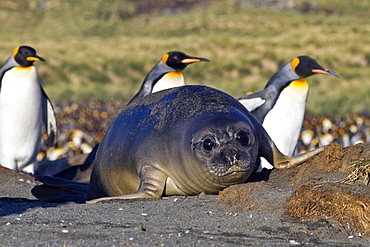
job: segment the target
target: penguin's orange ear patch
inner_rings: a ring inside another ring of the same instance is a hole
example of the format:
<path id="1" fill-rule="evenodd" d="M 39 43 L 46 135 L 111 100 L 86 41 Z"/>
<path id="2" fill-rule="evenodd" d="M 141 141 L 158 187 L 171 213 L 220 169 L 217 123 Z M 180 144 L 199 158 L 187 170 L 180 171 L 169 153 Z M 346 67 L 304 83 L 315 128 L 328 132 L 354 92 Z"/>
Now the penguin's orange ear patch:
<path id="1" fill-rule="evenodd" d="M 21 47 L 18 47 L 14 49 L 13 53 L 13 57 L 15 57 L 18 52 L 20 48 Z"/>
<path id="2" fill-rule="evenodd" d="M 169 54 L 164 54 L 162 57 L 162 62 L 166 64 L 167 64 L 168 58 L 169 58 Z"/>
<path id="3" fill-rule="evenodd" d="M 300 61 L 300 59 L 298 58 L 294 58 L 291 62 L 292 69 L 295 71 L 296 67 L 299 65 Z"/>

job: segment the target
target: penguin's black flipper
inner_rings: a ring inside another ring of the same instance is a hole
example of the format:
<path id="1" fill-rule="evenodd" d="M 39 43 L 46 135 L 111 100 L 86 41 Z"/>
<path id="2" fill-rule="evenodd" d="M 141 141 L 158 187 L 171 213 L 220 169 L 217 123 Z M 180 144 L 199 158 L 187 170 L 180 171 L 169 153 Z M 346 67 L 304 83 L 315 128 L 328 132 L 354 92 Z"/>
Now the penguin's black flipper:
<path id="1" fill-rule="evenodd" d="M 40 86 L 42 94 L 42 120 L 46 130 L 47 136 L 48 134 L 48 139 L 47 143 L 49 147 L 53 147 L 56 145 L 57 127 L 54 111 L 54 109 L 46 93 L 42 87 L 40 84 Z"/>
<path id="2" fill-rule="evenodd" d="M 252 111 L 263 106 L 266 102 L 266 95 L 264 94 L 264 90 L 238 98 L 238 100 L 247 110 L 251 112 Z"/>
<path id="3" fill-rule="evenodd" d="M 15 60 L 13 56 L 10 56 L 5 62 L 0 69 L 0 90 L 1 92 L 1 87 L 2 85 L 1 86 L 2 79 L 5 73 L 5 72 L 14 67 L 19 66 Z"/>
<path id="4" fill-rule="evenodd" d="M 279 91 L 278 93 L 275 87 L 268 87 L 263 90 L 255 93 L 244 96 L 238 99 L 241 104 L 246 108 L 258 119 L 260 123 L 263 123 L 263 121 L 268 112 L 272 109 L 276 102 L 279 96 Z"/>

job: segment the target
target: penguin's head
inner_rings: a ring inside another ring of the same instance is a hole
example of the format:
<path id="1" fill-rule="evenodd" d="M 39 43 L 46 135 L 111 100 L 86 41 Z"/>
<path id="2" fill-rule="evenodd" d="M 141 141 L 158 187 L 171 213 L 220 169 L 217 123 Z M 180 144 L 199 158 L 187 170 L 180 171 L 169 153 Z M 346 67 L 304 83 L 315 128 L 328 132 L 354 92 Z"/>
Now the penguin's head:
<path id="1" fill-rule="evenodd" d="M 162 56 L 162 62 L 168 66 L 177 70 L 178 71 L 180 71 L 186 68 L 186 66 L 192 63 L 203 61 L 205 61 L 209 62 L 210 60 L 203 58 L 190 56 L 182 52 L 176 51 L 171 51 Z"/>
<path id="2" fill-rule="evenodd" d="M 315 74 L 326 74 L 334 76 L 339 78 L 339 75 L 334 72 L 324 68 L 320 65 L 319 65 L 317 61 L 308 56 L 300 56 L 295 58 L 291 61 L 291 62 L 292 69 L 294 70 L 296 74 L 302 78 L 305 78 Z"/>
<path id="3" fill-rule="evenodd" d="M 32 66 L 35 61 L 45 61 L 45 59 L 41 57 L 36 54 L 36 50 L 31 47 L 27 46 L 18 46 L 13 52 L 13 56 L 15 60 L 19 65 L 19 66 L 24 67 Z"/>

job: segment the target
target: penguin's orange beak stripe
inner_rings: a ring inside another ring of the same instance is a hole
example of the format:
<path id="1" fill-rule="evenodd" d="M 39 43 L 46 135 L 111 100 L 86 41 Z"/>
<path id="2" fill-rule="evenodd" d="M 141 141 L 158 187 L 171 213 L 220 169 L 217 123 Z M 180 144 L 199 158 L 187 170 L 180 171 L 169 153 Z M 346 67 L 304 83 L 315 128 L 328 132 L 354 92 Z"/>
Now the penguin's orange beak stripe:
<path id="1" fill-rule="evenodd" d="M 185 63 L 192 63 L 199 62 L 202 60 L 198 59 L 185 59 L 180 62 Z"/>
<path id="2" fill-rule="evenodd" d="M 326 71 L 319 69 L 314 69 L 310 70 L 314 73 L 321 74 L 326 74 L 330 75 L 330 73 Z"/>
<path id="3" fill-rule="evenodd" d="M 29 61 L 40 61 L 41 59 L 37 57 L 27 57 L 26 60 Z"/>

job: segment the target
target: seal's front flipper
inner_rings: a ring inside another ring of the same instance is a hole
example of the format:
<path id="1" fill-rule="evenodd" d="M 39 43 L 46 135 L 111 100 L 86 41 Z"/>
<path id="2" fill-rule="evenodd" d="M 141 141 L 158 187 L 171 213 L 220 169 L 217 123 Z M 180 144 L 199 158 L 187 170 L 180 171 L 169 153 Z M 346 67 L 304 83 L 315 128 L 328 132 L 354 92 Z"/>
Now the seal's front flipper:
<path id="1" fill-rule="evenodd" d="M 303 163 L 312 157 L 320 153 L 324 150 L 324 146 L 311 151 L 301 154 L 294 156 L 288 156 L 281 153 L 274 143 L 265 130 L 263 130 L 263 135 L 261 147 L 260 151 L 260 155 L 264 158 L 277 169 L 282 169 L 294 167 Z"/>
<path id="2" fill-rule="evenodd" d="M 163 194 L 167 177 L 165 173 L 150 165 L 146 165 L 141 168 L 139 172 L 140 178 L 140 185 L 139 190 L 135 193 L 119 196 L 105 197 L 94 199 L 87 201 L 87 203 L 95 203 L 100 201 L 120 199 L 125 199 L 148 198 L 160 198 Z"/>

